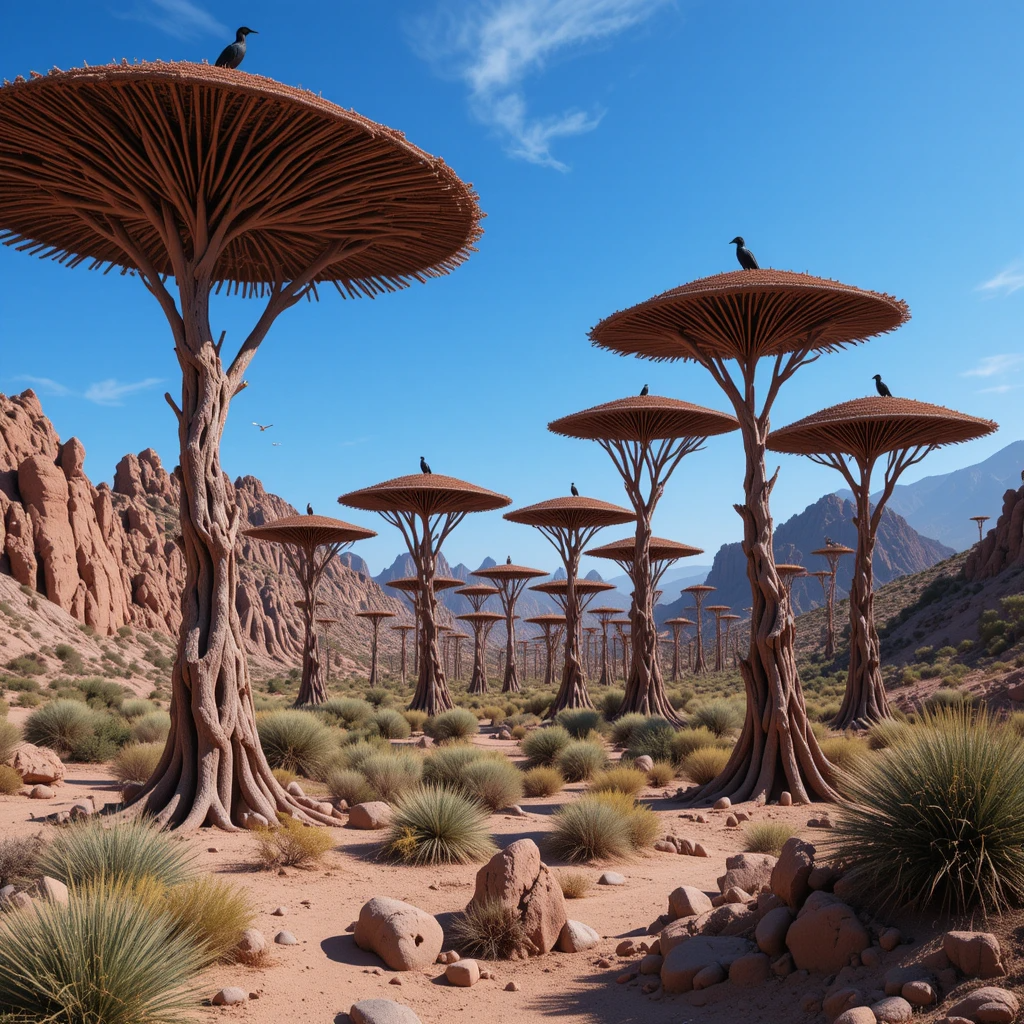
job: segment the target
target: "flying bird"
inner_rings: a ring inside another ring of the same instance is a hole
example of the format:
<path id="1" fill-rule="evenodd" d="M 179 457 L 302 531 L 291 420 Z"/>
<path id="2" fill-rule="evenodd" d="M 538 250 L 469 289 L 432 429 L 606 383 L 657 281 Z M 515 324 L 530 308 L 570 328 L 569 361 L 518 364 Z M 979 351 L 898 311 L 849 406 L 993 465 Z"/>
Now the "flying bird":
<path id="1" fill-rule="evenodd" d="M 571 482 L 571 494 L 575 497 L 579 497 L 579 492 L 574 482 Z"/>
<path id="2" fill-rule="evenodd" d="M 314 514 L 313 509 L 311 503 L 307 503 L 307 515 L 311 516 Z"/>
<path id="3" fill-rule="evenodd" d="M 224 49 L 216 61 L 216 67 L 238 68 L 246 54 L 246 37 L 250 34 L 258 34 L 257 31 L 244 26 L 237 29 L 235 41 Z"/>
<path id="4" fill-rule="evenodd" d="M 420 468 L 422 473 L 429 475 L 433 473 L 429 465 L 421 454 L 420 461 Z"/>
<path id="5" fill-rule="evenodd" d="M 506 564 L 510 565 L 512 564 L 512 560 L 510 554 L 509 556 L 507 556 Z M 1024 477 L 1024 473 L 1022 473 L 1022 477 Z"/>
<path id="6" fill-rule="evenodd" d="M 640 396 L 647 396 L 649 393 L 649 389 L 647 384 L 645 384 L 640 392 Z"/>
<path id="7" fill-rule="evenodd" d="M 274 426 L 273 424 L 263 425 L 255 421 L 252 421 L 252 425 L 257 426 L 262 433 Z"/>
<path id="8" fill-rule="evenodd" d="M 891 392 L 887 385 L 882 380 L 880 374 L 875 374 L 873 378 L 875 382 L 876 389 L 879 395 L 883 397 L 893 397 Z"/>
<path id="9" fill-rule="evenodd" d="M 737 236 L 728 244 L 735 244 L 737 259 L 743 269 L 748 270 L 759 269 L 759 264 L 751 251 L 745 247 L 745 242 L 742 236 Z"/>
<path id="10" fill-rule="evenodd" d="M 281 442 L 272 442 L 272 446 L 281 446 Z"/>

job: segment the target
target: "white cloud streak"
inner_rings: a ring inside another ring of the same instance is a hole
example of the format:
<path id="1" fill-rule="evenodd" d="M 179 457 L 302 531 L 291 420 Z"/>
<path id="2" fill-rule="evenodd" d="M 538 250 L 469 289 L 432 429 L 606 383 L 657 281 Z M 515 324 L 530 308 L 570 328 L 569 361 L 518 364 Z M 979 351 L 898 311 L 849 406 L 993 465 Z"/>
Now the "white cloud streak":
<path id="1" fill-rule="evenodd" d="M 987 378 L 1016 370 L 1024 363 L 1024 354 L 1008 353 L 982 357 L 976 367 L 962 372 L 960 376 Z"/>
<path id="2" fill-rule="evenodd" d="M 1018 260 L 1013 262 L 1003 269 L 992 278 L 977 286 L 976 290 L 986 293 L 990 297 L 998 295 L 1006 296 L 1010 295 L 1024 287 L 1024 262 Z"/>
<path id="3" fill-rule="evenodd" d="M 226 37 L 231 33 L 228 27 L 190 0 L 142 0 L 130 10 L 118 16 L 152 25 L 169 35 L 181 40 L 190 40 L 206 36 L 220 35 Z"/>
<path id="4" fill-rule="evenodd" d="M 89 386 L 84 395 L 87 400 L 99 405 L 110 406 L 115 406 L 123 404 L 122 399 L 126 396 L 155 386 L 162 381 L 158 378 L 147 378 L 141 381 L 124 383 L 119 382 L 115 379 L 110 379 L 98 382 Z"/>
<path id="5" fill-rule="evenodd" d="M 1004 384 L 986 388 L 979 389 L 974 393 L 981 394 L 1004 394 L 1019 389 L 1024 385 L 1018 384 Z"/>
<path id="6" fill-rule="evenodd" d="M 15 380 L 26 382 L 33 386 L 35 390 L 49 396 L 62 397 L 74 394 L 71 390 L 62 384 L 50 378 L 27 375 L 21 375 L 14 378 Z"/>
<path id="7" fill-rule="evenodd" d="M 523 84 L 530 75 L 541 72 L 554 56 L 614 37 L 644 21 L 671 0 L 486 0 L 468 7 L 445 8 L 418 25 L 421 35 L 416 44 L 422 55 L 449 73 L 453 70 L 469 89 L 471 109 L 475 117 L 499 131 L 511 156 L 563 171 L 568 168 L 550 152 L 553 140 L 590 132 L 600 124 L 602 113 L 573 110 L 541 117 L 529 115 Z"/>

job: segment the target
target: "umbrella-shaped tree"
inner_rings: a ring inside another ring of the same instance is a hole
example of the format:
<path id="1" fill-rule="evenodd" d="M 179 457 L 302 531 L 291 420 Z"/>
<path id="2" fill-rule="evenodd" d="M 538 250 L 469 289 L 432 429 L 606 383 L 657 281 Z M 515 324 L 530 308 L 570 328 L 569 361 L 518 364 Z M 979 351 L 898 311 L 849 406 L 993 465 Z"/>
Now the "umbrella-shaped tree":
<path id="1" fill-rule="evenodd" d="M 329 616 L 321 616 L 316 619 L 316 624 L 322 627 L 324 636 L 325 654 L 324 658 L 325 676 L 325 680 L 326 684 L 330 685 L 331 669 L 331 628 L 339 623 L 341 620 L 335 617 Z"/>
<path id="2" fill-rule="evenodd" d="M 792 610 L 792 591 L 795 580 L 800 577 L 807 575 L 805 568 L 803 566 L 793 563 L 776 563 L 776 569 L 783 583 L 791 610 Z"/>
<path id="3" fill-rule="evenodd" d="M 340 496 L 338 503 L 379 513 L 388 522 L 400 530 L 417 570 L 418 590 L 417 609 L 419 617 L 419 661 L 417 687 L 409 708 L 434 715 L 453 707 L 439 650 L 437 621 L 437 605 L 433 583 L 438 556 L 447 537 L 470 513 L 495 510 L 512 503 L 507 497 L 450 476 L 422 473 L 393 479 Z"/>
<path id="4" fill-rule="evenodd" d="M 722 775 L 690 795 L 694 802 L 727 796 L 734 800 L 766 799 L 786 788 L 797 802 L 836 798 L 832 769 L 811 732 L 796 666 L 792 617 L 784 613 L 785 591 L 774 565 L 770 495 L 775 479 L 766 473 L 765 454 L 771 410 L 782 386 L 802 367 L 822 354 L 897 328 L 909 318 L 907 305 L 891 297 L 804 274 L 766 269 L 725 273 L 686 284 L 605 319 L 591 331 L 596 346 L 656 360 L 690 359 L 706 369 L 728 398 L 739 421 L 745 456 L 744 503 L 736 506 L 744 527 L 743 545 L 752 595 L 750 650 L 741 665 L 747 701 L 744 728 Z M 763 359 L 768 367 L 759 405 L 757 375 Z"/>
<path id="5" fill-rule="evenodd" d="M 370 609 L 355 612 L 356 616 L 367 619 L 371 626 L 371 662 L 367 685 L 371 688 L 376 686 L 378 682 L 378 653 L 380 624 L 386 619 L 394 617 L 394 613 L 386 610 L 379 610 Z"/>
<path id="6" fill-rule="evenodd" d="M 401 638 L 400 653 L 400 677 L 403 687 L 406 683 L 407 675 L 407 643 L 409 632 L 415 632 L 416 626 L 409 623 L 401 623 L 389 627 L 394 631 L 398 632 Z"/>
<path id="7" fill-rule="evenodd" d="M 673 653 L 671 675 L 671 681 L 676 683 L 680 674 L 680 663 L 679 646 L 680 634 L 683 627 L 694 625 L 693 621 L 685 617 L 677 617 L 665 620 L 665 624 L 671 628 L 672 632 L 672 647 Z"/>
<path id="8" fill-rule="evenodd" d="M 608 627 L 613 620 L 623 612 L 621 608 L 610 606 L 595 607 L 587 609 L 591 615 L 597 616 L 600 624 L 601 640 L 601 672 L 598 685 L 603 687 L 608 686 L 613 682 L 614 671 L 609 675 L 609 663 L 608 648 L 609 644 Z"/>
<path id="9" fill-rule="evenodd" d="M 242 531 L 246 536 L 282 545 L 286 557 L 302 588 L 303 598 L 298 604 L 303 616 L 304 636 L 302 675 L 295 706 L 322 704 L 327 700 L 326 684 L 315 625 L 317 619 L 319 588 L 325 572 L 334 557 L 356 541 L 377 536 L 374 531 L 339 520 L 318 515 L 292 515 Z"/>
<path id="10" fill-rule="evenodd" d="M 772 450 L 803 455 L 840 472 L 855 495 L 858 540 L 850 596 L 850 653 L 847 688 L 839 714 L 833 724 L 835 728 L 865 728 L 890 715 L 880 665 L 880 645 L 874 621 L 872 559 L 879 524 L 886 505 L 901 474 L 940 446 L 961 443 L 995 432 L 996 423 L 911 399 L 872 396 L 835 405 L 773 432 L 767 442 Z M 886 459 L 881 487 L 872 509 L 871 495 L 872 475 L 881 458 Z"/>
<path id="11" fill-rule="evenodd" d="M 413 616 L 415 635 L 413 665 L 413 671 L 418 677 L 419 661 L 419 625 L 420 621 L 419 606 L 420 582 L 417 577 L 406 577 L 387 581 L 385 585 L 399 591 L 407 603 Z M 454 577 L 442 577 L 434 576 L 432 584 L 432 588 L 435 594 L 442 591 L 462 586 L 464 581 Z"/>
<path id="12" fill-rule="evenodd" d="M 836 641 L 835 611 L 837 592 L 837 576 L 839 560 L 845 555 L 856 554 L 855 549 L 833 542 L 828 542 L 824 547 L 814 550 L 812 554 L 826 558 L 829 566 L 826 599 L 826 621 L 824 657 L 830 660 L 835 657 Z M 825 586 L 824 579 L 821 586 Z"/>
<path id="13" fill-rule="evenodd" d="M 717 604 L 706 606 L 706 610 L 711 612 L 714 616 L 715 620 L 715 672 L 721 672 L 724 668 L 722 619 L 723 615 L 729 612 L 730 606 Z"/>
<path id="14" fill-rule="evenodd" d="M 703 631 L 703 603 L 707 596 L 717 588 L 706 584 L 696 584 L 685 588 L 680 592 L 684 594 L 690 593 L 694 601 L 696 629 L 694 641 L 694 657 L 693 672 L 702 675 L 707 674 L 708 670 L 704 654 Z"/>
<path id="15" fill-rule="evenodd" d="M 488 639 L 495 624 L 504 619 L 503 614 L 497 612 L 475 611 L 457 617 L 462 621 L 469 623 L 474 630 L 474 658 L 472 674 L 468 692 L 472 694 L 486 694 L 488 686 L 486 656 Z"/>
<path id="16" fill-rule="evenodd" d="M 249 823 L 274 822 L 277 811 L 327 823 L 330 817 L 304 806 L 275 781 L 260 747 L 235 596 L 237 534 L 242 523 L 220 464 L 221 440 L 232 398 L 244 387 L 246 370 L 279 313 L 328 285 L 347 297 L 378 295 L 450 271 L 465 259 L 480 231 L 475 195 L 445 165 L 408 143 L 401 135 L 303 90 L 231 69 L 175 62 L 124 63 L 21 79 L 0 89 L 0 241 L 69 266 L 104 267 L 137 276 L 158 302 L 168 321 L 182 377 L 180 400 L 166 396 L 178 425 L 181 546 L 185 563 L 181 630 L 172 678 L 171 729 L 161 762 L 129 810 L 183 828 L 211 825 L 230 830 Z M 255 325 L 231 357 L 210 323 L 211 293 L 222 290 L 266 301 Z"/>
<path id="17" fill-rule="evenodd" d="M 526 619 L 527 623 L 538 626 L 542 631 L 541 646 L 545 653 L 545 663 L 544 686 L 552 686 L 554 681 L 553 670 L 555 658 L 555 652 L 566 624 L 566 616 L 550 613 Z"/>

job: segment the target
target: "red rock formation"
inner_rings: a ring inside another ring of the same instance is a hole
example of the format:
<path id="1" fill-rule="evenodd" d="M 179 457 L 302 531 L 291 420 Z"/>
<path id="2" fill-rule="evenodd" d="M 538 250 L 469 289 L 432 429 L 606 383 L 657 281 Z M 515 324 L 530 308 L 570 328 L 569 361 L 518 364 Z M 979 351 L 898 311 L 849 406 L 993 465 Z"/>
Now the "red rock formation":
<path id="1" fill-rule="evenodd" d="M 1003 508 L 996 524 L 978 544 L 974 545 L 967 557 L 964 570 L 966 579 L 973 582 L 995 576 L 1011 565 L 1024 561 L 1024 486 L 1016 490 L 1006 490 L 1003 499 Z"/>

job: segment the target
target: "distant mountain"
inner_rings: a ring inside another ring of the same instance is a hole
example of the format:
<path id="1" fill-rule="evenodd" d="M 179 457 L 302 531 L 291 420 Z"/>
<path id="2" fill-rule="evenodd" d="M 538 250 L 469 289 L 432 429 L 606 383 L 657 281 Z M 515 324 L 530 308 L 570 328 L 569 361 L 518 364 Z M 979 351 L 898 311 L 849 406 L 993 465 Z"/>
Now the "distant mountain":
<path id="1" fill-rule="evenodd" d="M 970 516 L 985 515 L 992 517 L 986 527 L 993 528 L 1002 508 L 1003 496 L 1007 489 L 1017 489 L 1021 483 L 1021 472 L 1024 467 L 1024 439 L 1008 445 L 984 461 L 949 473 L 926 477 L 913 483 L 896 485 L 887 507 L 905 518 L 913 528 L 926 536 L 935 538 L 958 551 L 971 547 L 978 539 L 976 525 L 970 521 Z M 848 490 L 838 492 L 845 500 L 853 497 Z"/>
<path id="2" fill-rule="evenodd" d="M 662 579 L 661 586 L 663 593 L 662 601 L 673 600 L 678 596 L 678 592 L 684 587 L 703 583 L 712 567 L 710 564 L 705 565 L 684 563 L 683 565 L 668 569 Z M 627 574 L 623 574 L 606 580 L 615 585 L 619 591 L 628 596 L 632 591 L 632 584 Z"/>

